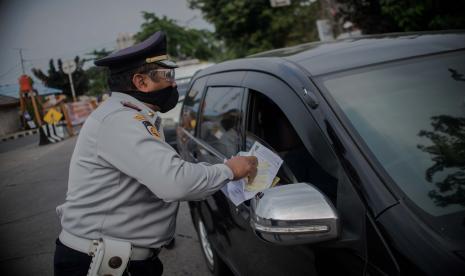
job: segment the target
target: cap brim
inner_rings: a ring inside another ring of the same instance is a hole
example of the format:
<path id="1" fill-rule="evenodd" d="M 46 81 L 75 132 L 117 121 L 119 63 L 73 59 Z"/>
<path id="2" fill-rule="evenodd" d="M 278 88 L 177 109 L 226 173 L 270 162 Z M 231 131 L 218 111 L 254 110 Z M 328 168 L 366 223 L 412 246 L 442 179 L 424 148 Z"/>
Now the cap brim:
<path id="1" fill-rule="evenodd" d="M 155 62 L 155 63 L 160 65 L 164 67 L 171 68 L 178 68 L 179 66 L 174 62 L 170 60 L 162 60 Z"/>

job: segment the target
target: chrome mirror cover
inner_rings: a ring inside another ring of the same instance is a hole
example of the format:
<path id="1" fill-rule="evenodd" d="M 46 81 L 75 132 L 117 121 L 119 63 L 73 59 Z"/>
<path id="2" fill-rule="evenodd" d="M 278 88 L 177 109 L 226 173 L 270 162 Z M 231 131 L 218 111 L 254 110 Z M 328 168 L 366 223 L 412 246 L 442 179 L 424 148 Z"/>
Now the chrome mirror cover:
<path id="1" fill-rule="evenodd" d="M 339 233 L 339 218 L 335 208 L 326 196 L 311 184 L 305 183 L 298 183 L 281 186 L 278 186 L 264 191 L 251 200 L 251 225 L 258 237 L 269 242 L 286 245 L 297 244 L 314 243 L 334 239 L 338 237 Z"/>

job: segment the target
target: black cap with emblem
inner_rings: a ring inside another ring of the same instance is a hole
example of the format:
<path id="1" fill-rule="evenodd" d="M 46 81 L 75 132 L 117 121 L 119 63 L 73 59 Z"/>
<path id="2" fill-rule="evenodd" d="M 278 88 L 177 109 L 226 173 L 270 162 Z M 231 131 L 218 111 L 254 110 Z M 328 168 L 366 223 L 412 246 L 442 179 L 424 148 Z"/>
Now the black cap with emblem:
<path id="1" fill-rule="evenodd" d="M 169 60 L 166 50 L 166 34 L 162 31 L 158 31 L 147 39 L 130 47 L 116 51 L 105 57 L 95 61 L 95 65 L 109 67 L 111 73 L 117 73 L 141 66 L 145 64 L 155 63 L 163 67 L 170 68 L 174 68 L 179 67 L 173 61 Z"/>

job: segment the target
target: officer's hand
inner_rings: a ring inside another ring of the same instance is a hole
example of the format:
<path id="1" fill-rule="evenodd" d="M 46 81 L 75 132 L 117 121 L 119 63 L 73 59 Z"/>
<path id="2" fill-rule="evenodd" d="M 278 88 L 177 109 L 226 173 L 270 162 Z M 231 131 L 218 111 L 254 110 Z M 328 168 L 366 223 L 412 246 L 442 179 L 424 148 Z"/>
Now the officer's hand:
<path id="1" fill-rule="evenodd" d="M 240 179 L 248 176 L 250 183 L 255 178 L 257 171 L 258 159 L 254 156 L 235 156 L 228 160 L 227 160 L 225 164 L 232 170 L 234 176 L 234 180 Z"/>

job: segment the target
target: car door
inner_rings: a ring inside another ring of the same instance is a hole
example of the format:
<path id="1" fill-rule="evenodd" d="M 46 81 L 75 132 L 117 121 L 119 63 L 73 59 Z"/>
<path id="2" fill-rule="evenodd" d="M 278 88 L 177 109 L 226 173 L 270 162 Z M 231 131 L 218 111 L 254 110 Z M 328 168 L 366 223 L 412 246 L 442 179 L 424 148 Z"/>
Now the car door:
<path id="1" fill-rule="evenodd" d="M 278 185 L 289 185 L 300 182 L 312 183 L 329 198 L 337 208 L 351 208 L 352 214 L 341 218 L 345 227 L 340 240 L 312 245 L 280 246 L 264 242 L 256 236 L 250 226 L 248 201 L 237 207 L 231 206 L 231 219 L 238 226 L 229 229 L 229 239 L 236 248 L 234 264 L 241 275 L 333 275 L 337 274 L 350 275 L 362 275 L 366 264 L 365 223 L 365 206 L 352 188 L 350 182 L 312 117 L 306 106 L 286 83 L 268 74 L 249 72 L 242 83 L 247 89 L 247 110 L 244 125 L 244 138 L 243 150 L 248 150 L 254 141 L 258 141 L 270 148 L 282 157 L 283 164 L 278 174 L 281 180 Z"/>
<path id="2" fill-rule="evenodd" d="M 219 74 L 211 75 L 206 85 L 205 94 L 203 98 L 196 137 L 199 145 L 198 158 L 198 162 L 218 163 L 222 163 L 225 158 L 229 158 L 237 153 L 243 143 L 242 124 L 243 126 L 243 104 L 245 93 L 245 89 L 239 86 L 242 79 L 245 73 L 241 72 L 231 72 Z M 226 199 L 223 193 L 219 191 L 205 200 L 197 204 L 195 208 L 199 210 L 206 228 L 209 233 L 209 238 L 215 250 L 227 263 L 235 262 L 229 258 L 236 255 L 237 249 L 235 245 L 231 243 L 229 232 L 231 228 L 234 228 L 234 221 L 232 221 L 230 212 L 232 203 Z"/>
<path id="3" fill-rule="evenodd" d="M 196 161 L 221 162 L 223 158 L 237 150 L 247 150 L 254 141 L 258 141 L 275 151 L 283 157 L 284 162 L 278 174 L 281 186 L 299 182 L 308 182 L 318 187 L 335 205 L 340 213 L 343 230 L 338 240 L 314 245 L 279 246 L 263 242 L 254 234 L 249 223 L 249 201 L 235 207 L 220 191 L 196 205 L 209 232 L 209 237 L 216 251 L 237 275 L 361 275 L 367 267 L 366 220 L 366 210 L 345 172 L 332 152 L 330 143 L 325 139 L 307 107 L 287 84 L 272 75 L 249 71 L 247 74 L 240 73 L 233 78 L 226 78 L 227 74 L 220 74 L 207 81 L 204 90 L 207 92 L 198 108 L 200 115 L 194 124 L 196 129 Z M 232 123 L 236 132 L 235 139 L 221 139 Z M 232 100 L 224 95 L 242 94 L 241 100 Z M 383 249 L 383 244 L 379 243 L 373 248 L 373 243 L 369 243 L 374 250 Z M 230 80 L 241 80 L 245 90 Z M 369 227 L 370 236 L 378 236 L 379 232 L 373 234 L 373 229 Z M 236 141 L 230 144 L 226 148 L 224 141 Z M 240 101 L 242 113 L 230 110 L 239 109 Z M 376 276 L 383 273 L 371 273 Z"/>

